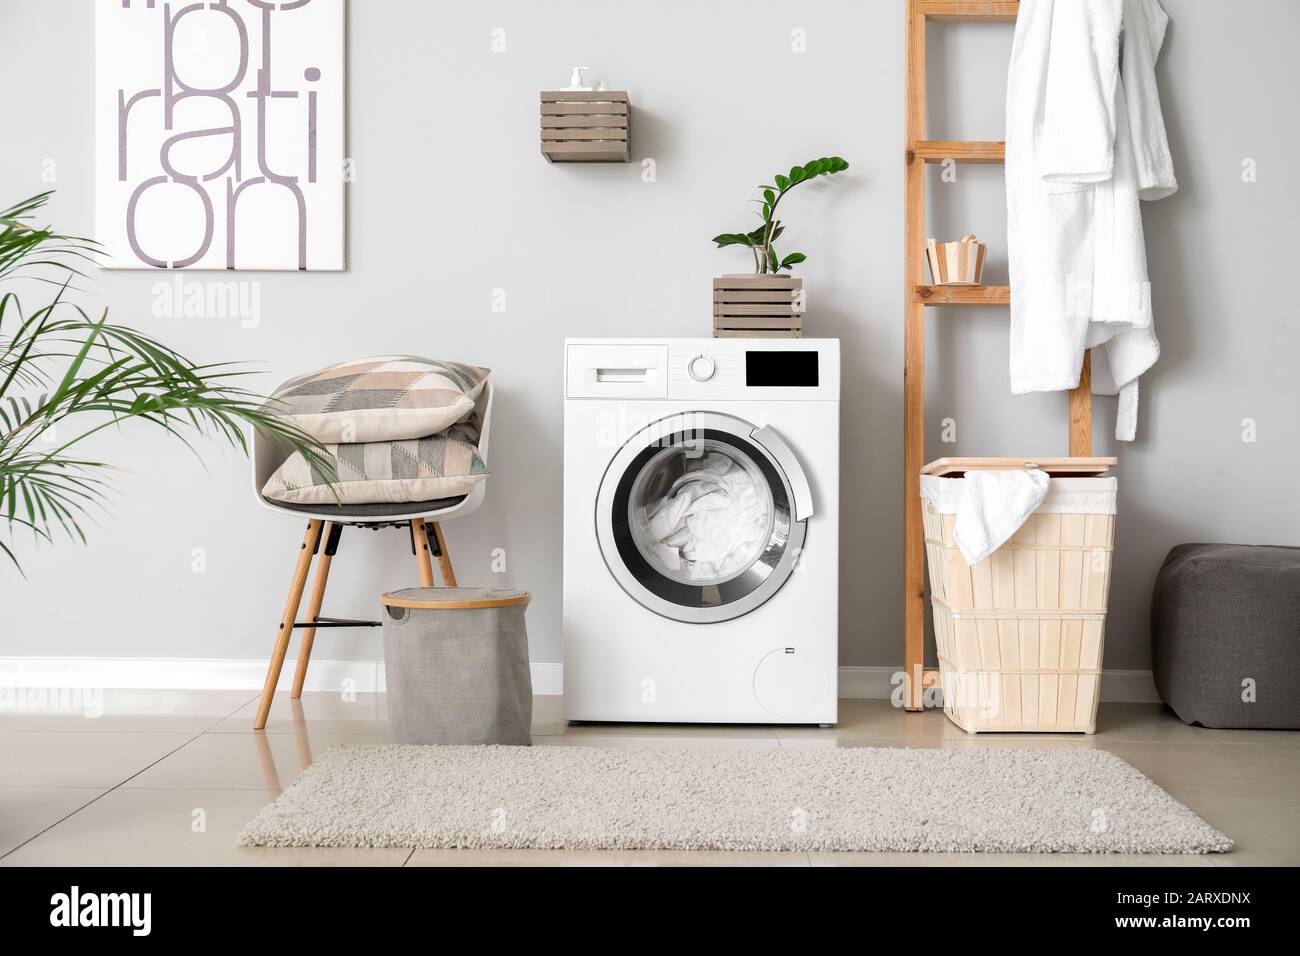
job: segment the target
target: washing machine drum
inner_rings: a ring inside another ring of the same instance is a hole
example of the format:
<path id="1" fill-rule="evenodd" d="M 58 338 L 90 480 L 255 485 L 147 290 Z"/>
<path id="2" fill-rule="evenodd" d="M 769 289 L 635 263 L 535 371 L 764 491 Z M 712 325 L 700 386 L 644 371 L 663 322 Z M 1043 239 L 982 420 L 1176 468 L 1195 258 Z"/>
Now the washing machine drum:
<path id="1" fill-rule="evenodd" d="M 760 428 L 731 415 L 698 412 L 666 417 L 639 431 L 616 453 L 601 482 L 596 511 L 597 536 L 606 565 L 626 592 L 645 607 L 667 618 L 692 623 L 713 623 L 745 615 L 773 596 L 793 572 L 802 550 L 811 503 L 806 476 L 786 444 L 770 427 Z"/>

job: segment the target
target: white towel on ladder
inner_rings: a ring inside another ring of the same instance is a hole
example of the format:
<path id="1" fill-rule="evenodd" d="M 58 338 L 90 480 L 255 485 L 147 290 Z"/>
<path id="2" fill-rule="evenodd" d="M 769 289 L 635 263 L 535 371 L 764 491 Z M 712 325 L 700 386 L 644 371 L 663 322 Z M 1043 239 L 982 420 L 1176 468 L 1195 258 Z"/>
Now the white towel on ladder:
<path id="1" fill-rule="evenodd" d="M 1092 390 L 1098 394 L 1120 395 L 1115 437 L 1133 441 L 1136 429 L 1139 378 L 1158 358 L 1139 200 L 1161 199 L 1177 190 L 1154 74 L 1168 19 L 1156 0 L 1021 0 L 1008 77 L 1006 155 L 1011 322 L 1010 376 L 1012 393 L 1071 389 L 1078 384 L 1085 349 L 1093 347 Z"/>

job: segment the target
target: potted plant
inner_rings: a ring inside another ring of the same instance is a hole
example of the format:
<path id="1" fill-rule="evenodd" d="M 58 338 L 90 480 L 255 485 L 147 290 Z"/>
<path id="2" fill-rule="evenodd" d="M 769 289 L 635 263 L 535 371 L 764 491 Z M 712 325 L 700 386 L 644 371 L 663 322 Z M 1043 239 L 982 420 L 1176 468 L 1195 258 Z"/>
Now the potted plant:
<path id="1" fill-rule="evenodd" d="M 30 226 L 31 215 L 46 203 L 48 191 L 0 212 L 0 514 L 5 527 L 0 533 L 0 552 L 22 570 L 14 549 L 13 532 L 24 528 L 38 541 L 50 541 L 58 530 L 85 542 L 82 524 L 87 514 L 106 505 L 112 466 L 76 451 L 85 439 L 105 429 L 133 421 L 145 422 L 189 443 L 188 433 L 213 434 L 246 452 L 245 425 L 276 435 L 333 479 L 334 467 L 319 443 L 275 414 L 264 398 L 238 385 L 249 369 L 227 363 L 198 365 L 156 340 L 127 326 L 108 323 L 106 309 L 95 319 L 69 295 L 85 264 L 93 264 L 99 249 L 93 241 Z M 25 278 L 29 288 L 53 287 L 51 298 L 25 314 L 13 284 Z"/>
<path id="2" fill-rule="evenodd" d="M 712 239 L 718 247 L 745 246 L 750 250 L 754 266 L 753 274 L 722 276 L 714 279 L 714 336 L 776 335 L 797 336 L 802 334 L 803 292 L 802 278 L 789 274 L 793 266 L 806 260 L 804 252 L 793 252 L 781 257 L 774 244 L 784 231 L 784 226 L 777 216 L 778 207 L 788 192 L 798 185 L 824 175 L 838 174 L 849 167 L 848 162 L 837 156 L 819 158 L 791 168 L 787 174 L 776 174 L 773 185 L 761 185 L 762 195 L 758 200 L 761 224 L 750 232 L 722 233 Z"/>

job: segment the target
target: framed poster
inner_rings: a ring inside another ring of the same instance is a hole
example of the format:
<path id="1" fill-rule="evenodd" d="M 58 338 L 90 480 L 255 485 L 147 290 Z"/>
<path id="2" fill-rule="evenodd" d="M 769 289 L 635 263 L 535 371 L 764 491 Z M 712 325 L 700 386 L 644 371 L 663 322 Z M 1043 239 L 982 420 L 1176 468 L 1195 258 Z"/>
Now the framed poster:
<path id="1" fill-rule="evenodd" d="M 165 2 L 161 0 L 99 0 L 96 6 L 95 177 L 96 234 L 109 268 L 260 270 L 338 270 L 344 268 L 344 0 L 217 0 L 213 2 Z"/>

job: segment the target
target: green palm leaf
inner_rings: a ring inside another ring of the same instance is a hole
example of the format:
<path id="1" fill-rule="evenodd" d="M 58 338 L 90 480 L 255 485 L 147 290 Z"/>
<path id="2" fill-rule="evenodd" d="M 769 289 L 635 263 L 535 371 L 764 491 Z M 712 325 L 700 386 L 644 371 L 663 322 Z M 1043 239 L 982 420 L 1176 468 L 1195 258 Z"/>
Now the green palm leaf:
<path id="1" fill-rule="evenodd" d="M 321 444 L 279 416 L 264 397 L 241 384 L 254 369 L 231 363 L 200 365 L 138 330 L 109 322 L 106 310 L 94 319 L 68 296 L 84 264 L 93 264 L 98 247 L 91 241 L 31 227 L 28 220 L 49 198 L 46 192 L 0 212 L 0 281 L 37 278 L 58 287 L 51 301 L 26 316 L 15 291 L 0 292 L 0 516 L 12 541 L 13 531 L 26 529 L 39 541 L 51 541 L 56 531 L 85 542 L 84 524 L 106 509 L 111 497 L 110 464 L 76 456 L 74 447 L 103 429 L 139 420 L 161 429 L 195 451 L 192 437 L 207 434 L 247 454 L 246 428 L 253 427 L 284 442 L 333 481 L 334 465 Z M 0 539 L 0 552 L 22 570 L 12 543 Z"/>

